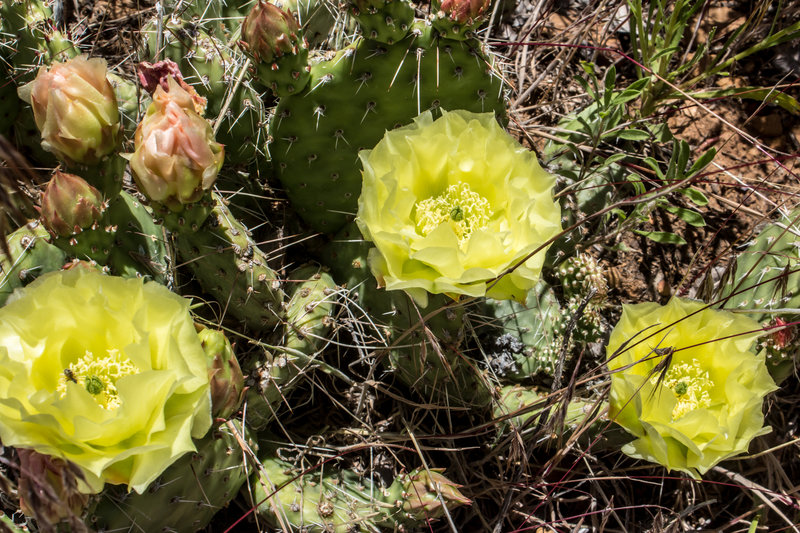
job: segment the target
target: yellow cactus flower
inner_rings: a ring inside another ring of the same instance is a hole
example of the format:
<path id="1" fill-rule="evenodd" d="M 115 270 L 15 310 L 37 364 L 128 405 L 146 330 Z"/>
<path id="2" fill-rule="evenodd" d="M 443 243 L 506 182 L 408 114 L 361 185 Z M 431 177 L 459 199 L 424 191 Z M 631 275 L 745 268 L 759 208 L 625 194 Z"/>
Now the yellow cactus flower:
<path id="1" fill-rule="evenodd" d="M 150 200 L 164 204 L 173 211 L 182 211 L 182 205 L 197 202 L 213 184 L 224 161 L 224 146 L 216 142 L 210 123 L 196 112 L 194 99 L 171 75 L 168 80 L 168 92 L 158 85 L 153 96 L 153 100 L 135 134 L 135 152 L 129 156 L 134 177 L 138 187 Z"/>
<path id="2" fill-rule="evenodd" d="M 87 483 L 86 492 L 99 492 L 105 483 L 124 484 L 140 493 L 167 467 L 183 454 L 196 450 L 192 439 L 204 436 L 211 424 L 209 381 L 206 357 L 189 312 L 189 301 L 152 282 L 108 276 L 87 268 L 45 274 L 25 289 L 18 290 L 0 311 L 0 437 L 2 443 L 71 461 L 81 469 Z"/>
<path id="3" fill-rule="evenodd" d="M 370 267 L 380 284 L 390 290 L 404 289 L 421 304 L 427 302 L 427 293 L 478 296 L 522 301 L 539 278 L 544 258 L 544 248 L 530 258 L 524 259 L 561 231 L 560 210 L 552 195 L 555 179 L 541 168 L 534 154 L 524 148 L 499 126 L 491 113 L 479 114 L 459 110 L 445 113 L 435 121 L 430 112 L 423 113 L 409 126 L 388 132 L 375 148 L 360 154 L 364 170 L 357 222 L 363 235 L 375 245 L 369 256 Z M 518 264 L 512 272 L 495 281 L 504 271 Z"/>
<path id="4" fill-rule="evenodd" d="M 746 452 L 752 439 L 771 430 L 764 425 L 762 406 L 765 395 L 777 388 L 767 369 L 764 356 L 755 354 L 752 349 L 760 325 L 746 316 L 708 308 L 701 302 L 674 298 L 665 307 L 650 302 L 623 306 L 622 316 L 612 332 L 607 350 L 609 368 L 612 372 L 609 416 L 637 438 L 621 450 L 628 455 L 660 464 L 668 469 L 685 472 L 697 478 L 722 460 Z"/>
<path id="5" fill-rule="evenodd" d="M 42 147 L 69 162 L 93 164 L 116 149 L 120 138 L 120 119 L 116 96 L 107 76 L 107 64 L 104 59 L 79 56 L 65 62 L 52 65 L 49 69 L 42 66 L 34 82 L 19 89 L 20 97 L 31 104 L 36 124 L 42 135 Z"/>

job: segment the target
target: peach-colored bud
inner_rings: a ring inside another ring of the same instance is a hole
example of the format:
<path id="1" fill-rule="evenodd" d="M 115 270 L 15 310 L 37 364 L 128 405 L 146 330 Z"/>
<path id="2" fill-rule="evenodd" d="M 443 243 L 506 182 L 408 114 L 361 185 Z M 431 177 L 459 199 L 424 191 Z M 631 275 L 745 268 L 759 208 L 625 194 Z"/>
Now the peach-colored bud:
<path id="1" fill-rule="evenodd" d="M 224 160 L 224 146 L 216 142 L 210 124 L 195 111 L 193 98 L 170 76 L 168 92 L 159 86 L 153 95 L 153 101 L 135 134 L 135 151 L 129 159 L 138 188 L 152 201 L 162 203 L 174 211 L 180 211 L 182 205 L 198 201 L 213 184 Z"/>
<path id="2" fill-rule="evenodd" d="M 99 221 L 105 208 L 101 193 L 80 177 L 75 175 L 56 171 L 42 194 L 41 207 L 41 214 L 44 224 L 52 233 L 64 237 L 70 236 L 92 226 L 95 222 Z"/>
<path id="3" fill-rule="evenodd" d="M 107 65 L 105 60 L 98 58 L 88 59 L 84 56 L 79 56 L 65 62 L 52 65 L 49 70 L 43 67 L 30 86 L 20 89 L 20 96 L 32 105 L 35 121 L 42 135 L 42 147 L 69 163 L 94 164 L 117 148 L 120 134 L 120 120 L 116 97 L 113 88 L 107 78 Z"/>

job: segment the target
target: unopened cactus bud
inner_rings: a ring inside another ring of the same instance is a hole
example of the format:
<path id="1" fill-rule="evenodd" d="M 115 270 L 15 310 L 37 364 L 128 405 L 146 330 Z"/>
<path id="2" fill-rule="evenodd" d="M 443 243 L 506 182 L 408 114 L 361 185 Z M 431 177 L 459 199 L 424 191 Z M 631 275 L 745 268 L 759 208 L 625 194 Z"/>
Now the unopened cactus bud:
<path id="1" fill-rule="evenodd" d="M 265 0 L 259 0 L 252 8 L 242 23 L 241 32 L 242 37 L 241 46 L 256 62 L 272 63 L 276 58 L 286 54 L 297 54 L 304 45 L 300 27 L 292 14 Z"/>
<path id="2" fill-rule="evenodd" d="M 450 20 L 459 24 L 472 23 L 480 19 L 487 10 L 490 4 L 490 0 L 444 0 L 434 2 L 434 9 L 436 4 L 439 4 L 438 9 L 447 15 Z"/>
<path id="3" fill-rule="evenodd" d="M 440 517 L 443 513 L 442 503 L 445 503 L 449 507 L 453 506 L 471 504 L 470 500 L 462 495 L 458 489 L 460 486 L 442 475 L 443 469 L 417 469 L 405 475 L 403 480 L 403 487 L 404 497 L 403 510 L 420 520 Z"/>
<path id="4" fill-rule="evenodd" d="M 152 102 L 145 117 L 139 125 L 135 135 L 135 152 L 129 157 L 135 180 L 139 188 L 150 200 L 164 204 L 173 211 L 181 211 L 183 205 L 197 202 L 213 184 L 224 161 L 224 147 L 215 141 L 211 125 L 194 110 L 194 99 L 171 77 L 168 82 L 169 92 L 160 86 L 156 88 Z"/>
<path id="5" fill-rule="evenodd" d="M 308 66 L 308 46 L 301 29 L 292 13 L 284 10 L 265 0 L 259 0 L 252 8 L 242 23 L 240 47 L 254 60 L 259 81 L 266 85 L 278 96 L 282 96 L 298 92 L 304 88 L 310 77 L 310 70 Z"/>
<path id="6" fill-rule="evenodd" d="M 56 171 L 42 194 L 41 204 L 41 214 L 44 224 L 53 234 L 63 237 L 69 237 L 95 225 L 101 218 L 106 206 L 101 193 L 79 176 Z"/>
<path id="7" fill-rule="evenodd" d="M 209 360 L 209 372 L 212 408 L 212 415 L 216 418 L 228 419 L 239 407 L 243 399 L 244 391 L 244 377 L 229 341 L 221 330 L 204 329 L 198 333 L 203 348 Z"/>
<path id="8" fill-rule="evenodd" d="M 19 89 L 20 97 L 31 104 L 36 124 L 42 135 L 42 147 L 69 163 L 94 164 L 117 148 L 120 136 L 120 120 L 116 97 L 112 86 L 107 78 L 107 65 L 105 60 L 98 58 L 88 59 L 82 55 L 62 63 L 54 64 L 49 70 L 43 67 L 33 82 Z"/>
<path id="9" fill-rule="evenodd" d="M 39 453 L 31 449 L 19 448 L 18 453 L 20 463 L 19 492 L 21 511 L 25 514 L 36 518 L 42 531 L 53 531 L 60 530 L 59 523 L 69 524 L 68 530 L 81 531 L 83 524 L 80 518 L 89 499 L 88 495 L 81 491 L 81 486 L 84 482 L 81 472 L 75 465 L 59 458 Z"/>
<path id="10" fill-rule="evenodd" d="M 468 38 L 472 33 L 484 20 L 490 4 L 490 0 L 434 0 L 432 7 L 434 12 L 432 24 L 444 37 L 460 40 Z"/>

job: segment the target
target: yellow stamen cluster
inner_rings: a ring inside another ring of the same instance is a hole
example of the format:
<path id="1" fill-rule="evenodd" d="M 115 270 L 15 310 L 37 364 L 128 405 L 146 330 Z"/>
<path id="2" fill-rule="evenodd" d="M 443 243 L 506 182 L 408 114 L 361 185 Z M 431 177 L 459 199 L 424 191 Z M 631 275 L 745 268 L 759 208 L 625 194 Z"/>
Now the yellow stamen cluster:
<path id="1" fill-rule="evenodd" d="M 710 379 L 708 371 L 702 369 L 698 360 L 694 358 L 691 363 L 684 363 L 673 365 L 669 368 L 663 381 L 663 385 L 672 391 L 678 401 L 672 412 L 672 420 L 675 421 L 695 409 L 709 407 L 711 399 L 708 391 L 714 387 L 714 382 Z"/>
<path id="2" fill-rule="evenodd" d="M 115 382 L 122 377 L 138 373 L 139 369 L 127 358 L 123 359 L 118 350 L 108 350 L 106 357 L 97 357 L 91 352 L 87 350 L 84 356 L 68 366 L 63 372 L 59 379 L 57 390 L 62 397 L 66 394 L 68 383 L 72 382 L 82 387 L 89 392 L 100 406 L 107 410 L 114 410 L 121 404 Z"/>
<path id="3" fill-rule="evenodd" d="M 459 241 L 459 246 L 463 247 L 474 230 L 483 228 L 487 225 L 493 214 L 488 200 L 472 190 L 467 183 L 462 182 L 449 186 L 443 194 L 420 201 L 416 206 L 416 224 L 421 234 L 426 236 L 442 224 L 447 223 L 451 226 Z"/>

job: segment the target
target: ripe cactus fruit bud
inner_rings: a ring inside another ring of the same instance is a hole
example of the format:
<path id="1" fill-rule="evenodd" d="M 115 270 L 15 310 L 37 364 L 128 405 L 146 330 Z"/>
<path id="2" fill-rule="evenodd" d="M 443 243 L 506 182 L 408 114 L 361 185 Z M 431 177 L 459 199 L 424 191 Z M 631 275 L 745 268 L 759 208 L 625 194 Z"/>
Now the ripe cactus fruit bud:
<path id="1" fill-rule="evenodd" d="M 198 334 L 203 348 L 209 360 L 209 372 L 212 408 L 212 417 L 227 419 L 237 410 L 243 400 L 244 388 L 244 378 L 230 342 L 221 330 L 203 329 Z"/>
<path id="2" fill-rule="evenodd" d="M 485 15 L 490 5 L 490 0 L 434 0 L 432 4 L 434 15 L 432 25 L 446 37 L 462 40 L 482 23 Z"/>
<path id="3" fill-rule="evenodd" d="M 252 8 L 242 23 L 240 47 L 255 61 L 259 79 L 279 96 L 301 91 L 308 82 L 310 75 L 307 63 L 308 55 L 308 46 L 301 29 L 293 14 L 265 0 L 259 0 Z"/>
<path id="4" fill-rule="evenodd" d="M 69 163 L 94 164 L 117 148 L 120 135 L 120 121 L 116 98 L 113 88 L 107 78 L 107 65 L 105 60 L 98 58 L 88 59 L 82 55 L 65 62 L 53 65 L 50 69 L 42 68 L 33 82 L 19 89 L 20 97 L 31 104 L 36 124 L 42 135 L 42 147 Z"/>
<path id="5" fill-rule="evenodd" d="M 196 203 L 213 184 L 223 163 L 224 147 L 215 141 L 210 124 L 196 112 L 193 97 L 170 76 L 168 83 L 169 91 L 158 85 L 153 96 L 153 101 L 135 134 L 135 152 L 129 157 L 135 180 L 140 190 L 152 201 L 164 204 L 172 211 L 181 211 L 184 204 Z"/>
<path id="6" fill-rule="evenodd" d="M 42 194 L 41 207 L 41 214 L 44 224 L 53 234 L 63 237 L 69 237 L 95 225 L 99 222 L 106 207 L 100 192 L 80 177 L 75 175 L 56 171 Z"/>

